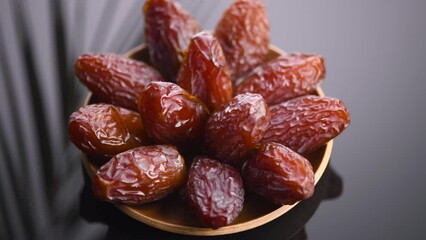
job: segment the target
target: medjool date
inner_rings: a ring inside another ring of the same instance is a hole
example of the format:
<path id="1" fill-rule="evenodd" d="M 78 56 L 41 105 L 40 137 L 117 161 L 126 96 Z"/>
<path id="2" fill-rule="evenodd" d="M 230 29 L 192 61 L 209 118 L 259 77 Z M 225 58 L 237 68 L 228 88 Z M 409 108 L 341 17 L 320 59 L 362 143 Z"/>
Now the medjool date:
<path id="1" fill-rule="evenodd" d="M 92 186 L 95 196 L 101 200 L 112 202 L 118 204 L 126 204 L 137 205 L 151 202 L 160 199 L 177 190 L 184 185 L 186 178 L 186 169 L 184 160 L 174 146 L 166 145 L 157 145 L 153 146 L 144 146 L 132 149 L 117 155 L 99 169 L 93 179 Z"/>
<path id="2" fill-rule="evenodd" d="M 220 163 L 220 162 L 211 158 L 203 156 L 199 156 L 194 159 L 190 169 L 185 191 L 187 203 L 190 208 L 205 225 L 216 229 L 229 224 L 235 220 L 243 208 L 244 194 L 243 182 L 239 173 L 236 169 L 229 165 Z"/>
<path id="3" fill-rule="evenodd" d="M 245 163 L 242 173 L 245 185 L 249 190 L 264 197 L 269 200 L 278 204 L 285 204 L 290 205 L 307 198 L 313 194 L 314 188 L 314 174 L 312 166 L 307 159 L 281 144 L 275 143 L 263 143 L 260 147 L 256 155 Z"/>

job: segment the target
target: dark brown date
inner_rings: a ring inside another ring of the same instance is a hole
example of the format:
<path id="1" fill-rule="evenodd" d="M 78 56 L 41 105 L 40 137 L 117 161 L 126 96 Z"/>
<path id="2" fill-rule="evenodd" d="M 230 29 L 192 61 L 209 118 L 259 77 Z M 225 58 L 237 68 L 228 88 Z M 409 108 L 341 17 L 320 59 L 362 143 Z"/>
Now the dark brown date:
<path id="1" fill-rule="evenodd" d="M 280 103 L 282 102 L 299 96 L 306 95 L 315 90 L 325 77 L 325 70 L 324 61 L 322 57 L 318 55 L 304 54 L 293 54 L 283 55 L 275 59 L 261 65 L 252 70 L 247 76 L 240 79 L 236 84 L 235 90 L 236 94 L 248 92 L 257 93 L 262 95 L 267 103 L 271 105 Z"/>
<path id="2" fill-rule="evenodd" d="M 103 161 L 108 160 L 115 155 L 121 152 L 146 144 L 146 137 L 139 113 L 122 108 L 107 104 L 94 104 L 82 107 L 71 115 L 69 119 L 69 123 L 68 132 L 70 140 L 83 152 L 89 156 Z"/>
<path id="3" fill-rule="evenodd" d="M 76 75 L 85 86 L 104 102 L 113 104 L 122 107 L 137 111 L 137 97 L 147 84 L 153 81 L 163 81 L 162 75 L 153 68 L 142 62 L 126 58 L 113 54 L 102 54 L 88 53 L 80 56 L 75 63 L 75 71 Z"/>
<path id="4" fill-rule="evenodd" d="M 178 146 L 183 146 L 189 143 L 203 139 L 205 123 L 208 117 L 208 109 L 199 99 L 191 95 L 186 91 L 174 83 L 166 82 L 151 82 L 144 90 L 141 94 L 139 100 L 139 109 L 142 121 L 145 127 L 148 136 L 158 143 L 174 144 Z"/>
<path id="5" fill-rule="evenodd" d="M 152 202 L 162 198 L 182 187 L 186 180 L 186 169 L 184 160 L 174 146 L 164 145 L 157 145 L 155 146 L 144 146 L 132 149 L 117 155 L 99 169 L 93 179 L 92 188 L 96 197 L 101 200 L 112 202 L 118 204 L 126 204 L 137 205 Z"/>
<path id="6" fill-rule="evenodd" d="M 225 12 L 215 29 L 215 35 L 220 43 L 224 51 L 228 65 L 229 65 L 232 78 L 235 80 L 239 77 L 264 61 L 269 48 L 270 36 L 270 31 L 265 8 L 261 0 L 236 0 Z"/>
<path id="7" fill-rule="evenodd" d="M 179 67 L 184 57 L 184 54 L 189 44 L 191 37 L 196 33 L 200 31 L 199 23 L 186 11 L 182 7 L 176 0 L 147 0 L 143 9 L 145 20 L 145 35 L 151 62 L 163 75 L 168 81 L 175 82 Z"/>
<path id="8" fill-rule="evenodd" d="M 314 191 L 314 174 L 312 166 L 307 159 L 281 144 L 277 143 L 263 143 L 260 147 L 256 155 L 245 163 L 242 173 L 246 188 L 252 192 L 258 194 L 275 203 L 290 205 L 310 197 Z"/>
<path id="9" fill-rule="evenodd" d="M 188 51 L 179 71 L 176 83 L 193 95 L 201 99 L 208 107 L 212 111 L 218 109 L 220 105 L 229 102 L 232 98 L 232 83 L 223 51 L 220 45 L 213 35 L 207 32 L 200 32 L 193 37 L 189 45 Z"/>
<path id="10" fill-rule="evenodd" d="M 296 98 L 280 104 L 276 105 L 270 107 L 271 117 L 270 125 L 261 142 L 277 142 L 282 144 L 303 155 L 310 153 L 314 151 L 326 143 L 340 134 L 350 123 L 350 118 L 348 110 L 342 101 L 335 98 L 327 97 L 322 97 L 310 95 Z"/>
<path id="11" fill-rule="evenodd" d="M 186 184 L 185 195 L 189 207 L 202 222 L 206 226 L 216 229 L 232 223 L 243 209 L 244 193 L 243 183 L 239 172 L 234 168 L 226 164 L 222 164 L 218 161 L 205 156 L 199 156 L 194 159 L 189 171 L 188 180 Z"/>
<path id="12" fill-rule="evenodd" d="M 216 157 L 223 162 L 231 164 L 238 168 L 242 165 L 248 155 L 255 146 L 263 137 L 269 125 L 270 117 L 269 109 L 262 96 L 258 94 L 245 93 L 234 97 L 228 104 L 224 105 L 216 112 L 211 115 L 206 125 L 205 141 L 207 145 Z"/>

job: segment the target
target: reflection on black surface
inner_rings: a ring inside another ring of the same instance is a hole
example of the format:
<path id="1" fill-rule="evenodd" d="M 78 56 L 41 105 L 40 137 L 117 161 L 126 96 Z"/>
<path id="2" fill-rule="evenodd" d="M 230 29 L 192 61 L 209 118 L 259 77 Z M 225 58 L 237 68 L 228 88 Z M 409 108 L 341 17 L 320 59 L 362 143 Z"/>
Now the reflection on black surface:
<path id="1" fill-rule="evenodd" d="M 342 194 L 343 188 L 343 182 L 341 177 L 329 166 L 324 173 L 324 174 L 320 181 L 316 187 L 315 191 L 321 190 L 322 192 L 319 199 L 318 206 L 321 201 L 330 199 L 334 199 L 338 197 Z M 289 239 L 291 240 L 304 240 L 308 239 L 305 227 L 303 226 L 294 236 Z M 313 197 L 316 198 L 315 194 Z M 310 202 L 309 198 L 307 201 Z M 312 214 L 309 218 L 313 216 Z"/>
<path id="2" fill-rule="evenodd" d="M 190 240 L 201 239 L 205 240 L 210 239 L 218 240 L 227 239 L 260 239 L 271 240 L 278 239 L 283 240 L 287 239 L 296 240 L 300 240 L 309 239 L 304 226 L 314 214 L 322 200 L 333 199 L 338 197 L 342 194 L 343 185 L 341 177 L 329 166 L 316 186 L 314 194 L 311 198 L 301 202 L 287 213 L 273 221 L 254 229 L 239 233 L 229 235 L 210 237 L 201 237 L 180 235 L 167 232 L 151 227 L 131 218 L 120 211 L 111 204 L 95 199 L 91 190 L 89 178 L 83 169 L 85 176 L 85 185 L 81 195 L 80 214 L 83 218 L 90 222 L 102 222 L 108 226 L 108 230 L 105 239 L 181 239 Z"/>

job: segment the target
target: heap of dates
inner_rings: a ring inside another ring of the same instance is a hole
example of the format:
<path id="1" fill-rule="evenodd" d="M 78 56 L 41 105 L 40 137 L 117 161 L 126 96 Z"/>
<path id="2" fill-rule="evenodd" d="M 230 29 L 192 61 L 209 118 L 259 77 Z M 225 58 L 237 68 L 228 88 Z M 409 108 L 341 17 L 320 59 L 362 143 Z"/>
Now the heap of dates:
<path id="1" fill-rule="evenodd" d="M 304 156 L 316 150 L 341 133 L 349 124 L 349 114 L 343 102 L 334 98 L 310 95 L 324 79 L 325 71 L 323 58 L 319 55 L 290 53 L 265 62 L 269 47 L 269 27 L 264 6 L 261 0 L 235 0 L 226 11 L 213 31 L 201 31 L 198 22 L 174 0 L 147 0 L 143 8 L 146 43 L 149 52 L 150 64 L 113 54 L 89 53 L 81 55 L 75 63 L 75 71 L 77 76 L 99 102 L 83 106 L 69 117 L 69 139 L 99 168 L 91 184 L 96 198 L 114 203 L 137 205 L 153 202 L 181 189 L 189 209 L 208 227 L 217 228 L 227 225 L 234 221 L 242 210 L 246 191 L 263 196 L 265 200 L 280 204 L 291 204 L 310 197 L 314 190 L 314 173 L 311 163 Z"/>

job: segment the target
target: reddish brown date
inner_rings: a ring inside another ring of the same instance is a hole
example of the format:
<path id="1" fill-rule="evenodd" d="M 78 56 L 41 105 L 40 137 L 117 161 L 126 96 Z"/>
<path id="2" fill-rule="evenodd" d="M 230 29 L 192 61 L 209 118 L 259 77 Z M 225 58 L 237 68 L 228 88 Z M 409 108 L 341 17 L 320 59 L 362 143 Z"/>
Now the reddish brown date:
<path id="1" fill-rule="evenodd" d="M 277 104 L 282 102 L 299 96 L 306 95 L 315 90 L 325 77 L 325 70 L 324 61 L 322 57 L 318 55 L 304 54 L 293 54 L 283 55 L 262 65 L 257 67 L 246 76 L 240 79 L 236 84 L 236 94 L 248 92 L 257 93 L 262 95 L 268 104 Z"/>
<path id="2" fill-rule="evenodd" d="M 175 82 L 176 76 L 191 38 L 194 34 L 200 31 L 199 23 L 186 11 L 182 7 L 176 0 L 147 0 L 143 9 L 145 20 L 145 35 L 151 62 L 163 75 L 167 80 Z"/>
<path id="3" fill-rule="evenodd" d="M 158 143 L 174 144 L 180 146 L 202 139 L 204 132 L 205 123 L 208 117 L 208 109 L 199 99 L 191 95 L 186 91 L 174 83 L 166 82 L 151 82 L 144 90 L 141 94 L 139 100 L 139 109 L 142 121 L 145 127 L 148 136 Z"/>
<path id="4" fill-rule="evenodd" d="M 267 54 L 270 40 L 270 31 L 265 8 L 261 0 L 236 0 L 225 12 L 215 29 L 215 35 L 223 48 L 227 62 L 230 68 L 231 75 L 234 80 L 241 76 L 256 66 L 263 62 Z"/>
<path id="5" fill-rule="evenodd" d="M 88 53 L 80 56 L 75 63 L 75 71 L 76 75 L 85 86 L 103 101 L 122 107 L 137 111 L 137 97 L 147 84 L 153 81 L 163 81 L 162 76 L 153 68 L 142 62 L 126 58 L 113 54 L 96 54 Z"/>
<path id="6" fill-rule="evenodd" d="M 205 140 L 207 145 L 216 157 L 223 162 L 231 164 L 239 168 L 246 159 L 247 156 L 264 135 L 269 125 L 270 117 L 269 109 L 262 96 L 258 94 L 245 93 L 235 97 L 226 105 L 222 106 L 219 110 L 211 115 L 206 125 L 206 129 Z"/>
<path id="7" fill-rule="evenodd" d="M 280 104 L 276 105 L 270 107 L 271 115 L 271 119 L 270 126 L 261 142 L 277 142 L 282 144 L 301 154 L 309 154 L 340 134 L 350 123 L 350 118 L 348 110 L 342 101 L 335 98 L 327 97 L 322 97 L 310 95 L 296 98 Z"/>
<path id="8" fill-rule="evenodd" d="M 96 197 L 101 200 L 112 202 L 118 204 L 128 204 L 135 205 L 147 203 L 163 198 L 183 186 L 186 180 L 186 170 L 184 160 L 174 146 L 164 145 L 157 145 L 155 146 L 144 146 L 132 149 L 117 155 L 99 169 L 93 179 L 92 188 Z"/>
<path id="9" fill-rule="evenodd" d="M 263 143 L 260 147 L 256 155 L 245 163 L 242 174 L 244 179 L 244 183 L 247 189 L 266 198 L 274 203 L 290 205 L 310 197 L 314 191 L 314 174 L 312 166 L 307 159 L 281 144 L 275 143 Z"/>
<path id="10" fill-rule="evenodd" d="M 195 35 L 191 40 L 188 51 L 179 71 L 176 83 L 193 95 L 201 99 L 208 107 L 212 111 L 218 109 L 220 105 L 229 102 L 232 98 L 232 82 L 229 74 L 225 57 L 222 49 L 220 45 L 213 35 L 207 32 L 202 32 Z"/>
<path id="11" fill-rule="evenodd" d="M 194 159 L 189 172 L 188 180 L 186 184 L 185 195 L 189 207 L 202 222 L 206 226 L 216 229 L 232 223 L 243 209 L 244 193 L 243 183 L 239 172 L 234 168 L 226 164 L 222 164 L 218 161 L 207 157 L 201 156 Z"/>
<path id="12" fill-rule="evenodd" d="M 115 155 L 126 150 L 140 146 L 146 143 L 146 137 L 139 113 L 122 108 L 107 104 L 95 104 L 82 107 L 71 115 L 69 119 L 69 125 L 68 132 L 70 140 L 83 152 L 89 156 L 103 161 L 108 160 Z"/>

